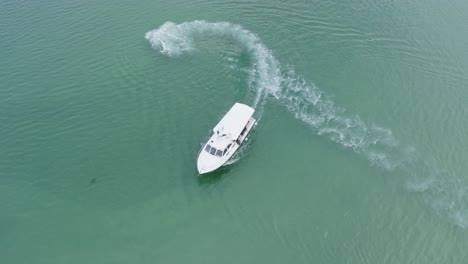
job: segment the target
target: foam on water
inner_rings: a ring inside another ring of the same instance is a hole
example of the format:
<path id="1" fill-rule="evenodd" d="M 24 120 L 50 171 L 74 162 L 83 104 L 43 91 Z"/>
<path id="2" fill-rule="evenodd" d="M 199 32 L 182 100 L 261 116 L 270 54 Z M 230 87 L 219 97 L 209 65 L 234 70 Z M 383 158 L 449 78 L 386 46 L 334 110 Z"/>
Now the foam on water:
<path id="1" fill-rule="evenodd" d="M 311 81 L 306 80 L 296 73 L 292 68 L 282 69 L 279 63 L 272 53 L 260 40 L 256 35 L 240 26 L 226 22 L 211 23 L 204 21 L 194 21 L 178 24 L 167 22 L 157 29 L 147 32 L 145 38 L 150 42 L 152 47 L 158 50 L 163 54 L 172 57 L 177 57 L 195 50 L 194 37 L 209 37 L 228 38 L 243 46 L 252 58 L 252 65 L 249 71 L 249 89 L 254 95 L 253 105 L 260 113 L 266 101 L 273 101 L 284 106 L 298 119 L 310 126 L 315 132 L 363 156 L 373 165 L 381 167 L 386 170 L 393 170 L 397 168 L 408 169 L 403 164 L 410 162 L 415 150 L 407 146 L 402 146 L 389 129 L 366 123 L 358 115 L 349 115 L 343 108 L 336 106 L 335 102 Z M 445 194 L 432 199 L 431 203 L 436 210 L 447 215 L 459 226 L 464 228 L 468 227 L 468 211 L 466 206 L 457 201 L 466 201 L 466 195 L 455 197 Z M 438 189 L 433 187 L 434 181 L 424 180 L 422 184 L 408 184 L 409 189 L 417 192 Z M 410 170 L 406 173 L 412 174 Z"/>
<path id="2" fill-rule="evenodd" d="M 221 37 L 228 37 L 244 46 L 249 54 L 253 57 L 254 64 L 249 74 L 249 85 L 256 94 L 253 104 L 255 108 L 262 102 L 267 92 L 271 94 L 277 93 L 280 88 L 281 78 L 279 64 L 268 49 L 264 46 L 256 35 L 240 26 L 226 22 L 210 23 L 203 21 L 194 21 L 185 23 L 177 24 L 171 22 L 167 22 L 158 29 L 147 32 L 145 37 L 151 44 L 153 48 L 160 50 L 161 53 L 171 57 L 175 57 L 194 50 L 193 39 L 195 35 L 202 35 L 206 37 L 214 36 Z"/>
<path id="3" fill-rule="evenodd" d="M 448 217 L 450 220 L 458 226 L 467 229 L 468 227 L 468 182 L 465 181 L 466 177 L 460 177 L 448 171 L 441 170 L 439 166 L 435 166 L 434 160 L 430 163 L 418 159 L 417 164 L 419 173 L 425 176 L 416 176 L 406 184 L 407 189 L 412 192 L 418 194 L 422 194 L 424 198 L 428 203 L 439 215 Z"/>
<path id="4" fill-rule="evenodd" d="M 389 169 L 395 168 L 399 163 L 389 156 L 391 151 L 384 152 L 387 148 L 397 149 L 399 144 L 392 134 L 391 130 L 367 124 L 361 120 L 359 116 L 348 116 L 344 115 L 345 110 L 338 107 L 314 84 L 305 80 L 295 73 L 293 69 L 288 69 L 285 73 L 281 70 L 280 65 L 272 53 L 260 40 L 255 34 L 237 25 L 225 22 L 211 23 L 204 21 L 195 21 L 178 24 L 167 22 L 158 29 L 147 32 L 145 37 L 149 40 L 153 48 L 168 56 L 175 57 L 194 50 L 194 36 L 199 35 L 207 37 L 215 36 L 220 37 L 228 37 L 244 46 L 253 59 L 253 64 L 249 74 L 249 89 L 256 94 L 252 106 L 259 109 L 266 101 L 267 97 L 274 98 L 283 105 L 298 118 L 314 128 L 319 135 L 327 136 L 331 140 L 362 154 L 373 164 Z"/>

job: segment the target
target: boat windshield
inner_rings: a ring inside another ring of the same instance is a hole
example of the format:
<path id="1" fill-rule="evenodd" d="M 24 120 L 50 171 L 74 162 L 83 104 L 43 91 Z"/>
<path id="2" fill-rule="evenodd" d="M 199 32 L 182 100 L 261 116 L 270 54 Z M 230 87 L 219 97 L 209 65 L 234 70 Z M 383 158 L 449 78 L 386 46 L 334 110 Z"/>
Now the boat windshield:
<path id="1" fill-rule="evenodd" d="M 214 156 L 222 157 L 224 155 L 222 150 L 219 150 L 215 148 L 208 144 L 205 147 L 205 151 Z M 226 151 L 227 150 L 223 151 L 226 152 Z"/>
<path id="2" fill-rule="evenodd" d="M 210 151 L 210 154 L 215 155 L 215 154 L 217 150 L 216 148 L 212 147 Z"/>
<path id="3" fill-rule="evenodd" d="M 205 152 L 206 150 L 209 154 L 211 147 L 208 143 L 205 148 Z"/>

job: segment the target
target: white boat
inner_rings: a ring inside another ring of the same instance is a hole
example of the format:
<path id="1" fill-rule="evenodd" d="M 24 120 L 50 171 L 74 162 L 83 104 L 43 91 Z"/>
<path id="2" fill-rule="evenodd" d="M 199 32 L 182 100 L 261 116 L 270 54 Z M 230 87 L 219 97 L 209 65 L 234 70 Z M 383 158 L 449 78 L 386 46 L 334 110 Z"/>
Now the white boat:
<path id="1" fill-rule="evenodd" d="M 197 162 L 197 167 L 199 174 L 203 174 L 211 172 L 221 167 L 230 159 L 239 148 L 241 144 L 245 141 L 249 132 L 256 123 L 256 120 L 252 116 L 255 110 L 247 105 L 239 103 L 235 103 L 231 108 L 213 129 L 214 134 L 210 138 L 207 143 L 203 146 L 198 155 Z"/>

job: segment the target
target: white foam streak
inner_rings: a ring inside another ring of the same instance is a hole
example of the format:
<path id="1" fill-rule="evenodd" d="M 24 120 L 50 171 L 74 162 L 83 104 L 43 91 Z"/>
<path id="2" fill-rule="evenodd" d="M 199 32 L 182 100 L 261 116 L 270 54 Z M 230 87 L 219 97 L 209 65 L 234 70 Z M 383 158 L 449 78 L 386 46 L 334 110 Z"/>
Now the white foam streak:
<path id="1" fill-rule="evenodd" d="M 253 106 L 258 107 L 265 97 L 265 90 L 272 95 L 280 90 L 281 72 L 277 61 L 268 49 L 264 46 L 256 35 L 238 25 L 233 24 L 226 22 L 211 23 L 204 21 L 195 21 L 178 24 L 167 22 L 159 28 L 146 33 L 145 38 L 151 43 L 152 47 L 159 50 L 163 54 L 173 57 L 179 56 L 194 49 L 193 42 L 193 38 L 198 35 L 206 37 L 214 36 L 219 37 L 227 37 L 238 42 L 245 47 L 247 51 L 253 59 L 254 64 L 249 74 L 249 86 L 256 94 Z"/>
<path id="2" fill-rule="evenodd" d="M 425 174 L 423 179 L 419 176 L 417 176 L 406 185 L 407 189 L 412 192 L 422 194 L 430 205 L 439 215 L 448 217 L 456 225 L 465 229 L 468 228 L 468 208 L 467 204 L 468 198 L 468 184 L 465 179 L 467 177 L 461 177 L 458 175 L 453 175 L 452 173 L 438 169 L 434 162 L 428 163 L 421 160 L 418 164 L 418 170 Z"/>
<path id="3" fill-rule="evenodd" d="M 391 130 L 383 128 L 373 125 L 369 126 L 358 116 L 345 116 L 345 110 L 336 106 L 334 102 L 330 99 L 314 84 L 306 81 L 291 70 L 283 76 L 283 87 L 285 87 L 278 99 L 283 104 L 299 119 L 306 123 L 316 130 L 317 134 L 325 136 L 333 141 L 364 155 L 373 165 L 378 165 L 390 171 L 402 163 L 390 157 L 390 152 L 398 152 L 399 143 L 393 135 Z"/>

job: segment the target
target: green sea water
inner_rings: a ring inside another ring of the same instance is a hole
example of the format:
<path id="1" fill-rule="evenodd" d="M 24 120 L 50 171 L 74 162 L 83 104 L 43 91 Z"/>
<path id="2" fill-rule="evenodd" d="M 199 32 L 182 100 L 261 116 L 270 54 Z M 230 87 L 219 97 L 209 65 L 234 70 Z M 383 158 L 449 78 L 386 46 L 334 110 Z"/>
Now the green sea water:
<path id="1" fill-rule="evenodd" d="M 0 264 L 27 263 L 270 263 L 468 263 L 468 43 L 468 4 L 467 0 L 367 1 L 277 1 L 146 1 L 50 1 L 1 1 L 0 7 Z M 209 175 L 197 177 L 196 156 L 218 120 L 237 101 L 256 107 L 257 126 L 231 164 Z"/>

